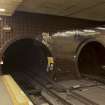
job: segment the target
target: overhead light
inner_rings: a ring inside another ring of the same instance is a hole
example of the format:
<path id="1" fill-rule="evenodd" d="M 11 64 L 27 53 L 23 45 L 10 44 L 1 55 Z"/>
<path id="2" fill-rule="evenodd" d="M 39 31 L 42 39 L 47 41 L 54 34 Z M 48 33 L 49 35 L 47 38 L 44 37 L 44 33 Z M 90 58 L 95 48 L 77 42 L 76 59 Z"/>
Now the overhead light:
<path id="1" fill-rule="evenodd" d="M 2 61 L 0 61 L 0 64 L 3 65 L 5 63 Z"/>
<path id="2" fill-rule="evenodd" d="M 3 30 L 6 31 L 11 31 L 11 27 L 7 25 L 3 27 Z"/>
<path id="3" fill-rule="evenodd" d="M 103 30 L 105 30 L 105 27 L 96 27 L 96 29 Z"/>
<path id="4" fill-rule="evenodd" d="M 2 17 L 0 17 L 0 21 L 2 21 Z"/>
<path id="5" fill-rule="evenodd" d="M 7 9 L 1 8 L 0 7 L 0 12 L 5 12 L 6 10 Z"/>
<path id="6" fill-rule="evenodd" d="M 87 29 L 82 30 L 85 32 L 89 32 L 92 33 L 97 32 L 95 30 Z"/>

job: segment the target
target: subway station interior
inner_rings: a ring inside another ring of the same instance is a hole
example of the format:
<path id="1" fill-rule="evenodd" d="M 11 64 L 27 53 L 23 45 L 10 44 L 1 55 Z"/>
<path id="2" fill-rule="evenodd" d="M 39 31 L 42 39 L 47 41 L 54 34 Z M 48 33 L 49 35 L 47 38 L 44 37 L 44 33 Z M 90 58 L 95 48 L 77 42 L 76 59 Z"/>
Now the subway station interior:
<path id="1" fill-rule="evenodd" d="M 105 105 L 105 10 L 105 0 L 0 0 L 0 105 Z"/>

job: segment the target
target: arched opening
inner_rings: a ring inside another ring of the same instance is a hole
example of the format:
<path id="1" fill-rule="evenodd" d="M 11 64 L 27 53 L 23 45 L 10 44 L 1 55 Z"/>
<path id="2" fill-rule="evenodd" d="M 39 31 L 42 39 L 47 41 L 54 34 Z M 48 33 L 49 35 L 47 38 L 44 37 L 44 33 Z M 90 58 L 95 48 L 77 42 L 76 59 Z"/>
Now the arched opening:
<path id="1" fill-rule="evenodd" d="M 78 59 L 78 64 L 79 70 L 81 74 L 86 74 L 96 76 L 101 76 L 99 77 L 105 76 L 105 48 L 101 43 L 94 41 L 90 42 L 89 42 L 81 49 Z"/>
<path id="2" fill-rule="evenodd" d="M 4 51 L 3 56 L 2 58 L 4 63 L 3 64 L 1 68 L 2 68 L 2 73 L 5 74 L 10 74 L 15 77 L 13 78 L 16 79 L 22 79 L 19 81 L 24 81 L 24 77 L 20 76 L 20 73 L 25 73 L 23 74 L 27 73 L 32 72 L 32 75 L 34 72 L 35 76 L 37 74 L 43 73 L 43 75 L 47 75 L 47 70 L 46 70 L 48 62 L 48 57 L 52 56 L 51 55 L 50 51 L 48 49 L 45 45 L 40 42 L 33 39 L 21 39 L 19 40 L 18 40 L 9 45 L 7 49 Z"/>

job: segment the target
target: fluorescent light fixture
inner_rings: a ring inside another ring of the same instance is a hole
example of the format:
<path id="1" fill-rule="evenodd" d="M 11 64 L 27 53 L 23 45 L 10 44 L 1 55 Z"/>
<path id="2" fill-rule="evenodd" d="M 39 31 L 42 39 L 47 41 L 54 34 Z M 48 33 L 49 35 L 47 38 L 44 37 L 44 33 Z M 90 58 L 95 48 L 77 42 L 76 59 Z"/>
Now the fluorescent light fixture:
<path id="1" fill-rule="evenodd" d="M 2 17 L 0 17 L 0 21 L 2 21 Z"/>
<path id="2" fill-rule="evenodd" d="M 0 12 L 5 12 L 6 10 L 7 9 L 1 8 L 0 7 Z"/>
<path id="3" fill-rule="evenodd" d="M 11 27 L 7 25 L 8 26 L 4 26 L 3 29 L 5 31 L 11 31 Z"/>
<path id="4" fill-rule="evenodd" d="M 96 29 L 103 30 L 105 30 L 105 27 L 96 27 Z"/>
<path id="5" fill-rule="evenodd" d="M 97 31 L 89 29 L 85 29 L 82 31 L 87 32 L 88 32 L 92 33 L 93 31 L 93 33 Z"/>
<path id="6" fill-rule="evenodd" d="M 0 61 L 0 64 L 3 65 L 5 63 L 2 61 Z"/>

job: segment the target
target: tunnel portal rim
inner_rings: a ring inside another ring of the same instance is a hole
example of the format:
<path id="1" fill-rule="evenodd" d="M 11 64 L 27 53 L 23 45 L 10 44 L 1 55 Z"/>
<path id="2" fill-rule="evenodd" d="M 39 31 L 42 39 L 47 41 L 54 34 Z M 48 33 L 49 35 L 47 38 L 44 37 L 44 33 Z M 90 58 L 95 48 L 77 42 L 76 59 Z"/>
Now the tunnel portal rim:
<path id="1" fill-rule="evenodd" d="M 38 43 L 43 46 L 44 46 L 45 50 L 46 48 L 51 58 L 52 56 L 52 54 L 48 47 L 43 43 L 39 40 L 36 40 L 35 37 L 25 36 L 18 36 L 9 40 L 1 47 L 0 52 L 0 59 L 3 59 L 1 58 L 5 55 L 4 54 L 9 47 L 14 43 L 21 40 L 26 40 L 24 39 L 29 40 L 27 39 L 32 40 Z"/>
<path id="2" fill-rule="evenodd" d="M 75 63 L 77 71 L 79 72 L 80 78 L 81 76 L 81 71 L 80 73 L 81 70 L 79 68 L 79 62 L 78 62 L 80 54 L 82 50 L 87 44 L 92 43 L 94 42 L 99 44 L 103 46 L 105 49 L 105 44 L 103 43 L 99 40 L 95 38 L 96 39 L 88 39 L 84 41 L 81 43 L 80 44 L 78 47 L 78 49 L 76 53 Z"/>
<path id="3" fill-rule="evenodd" d="M 5 43 L 2 47 L 0 51 L 0 61 L 3 61 L 4 60 L 5 52 L 9 49 L 7 48 L 12 47 L 10 46 L 17 42 L 22 40 L 26 40 L 24 39 L 29 40 L 35 41 L 35 43 L 40 43 L 38 44 L 42 46 L 44 50 L 43 52 L 47 53 L 45 51 L 47 51 L 48 57 L 53 57 L 51 52 L 48 47 L 39 40 L 36 40 L 35 37 L 25 36 L 21 36 L 23 37 L 20 36 L 18 37 L 16 37 L 11 39 Z M 0 74 L 3 74 L 2 69 L 2 64 L 0 64 Z M 47 61 L 46 70 L 48 66 L 48 58 L 46 58 Z"/>

